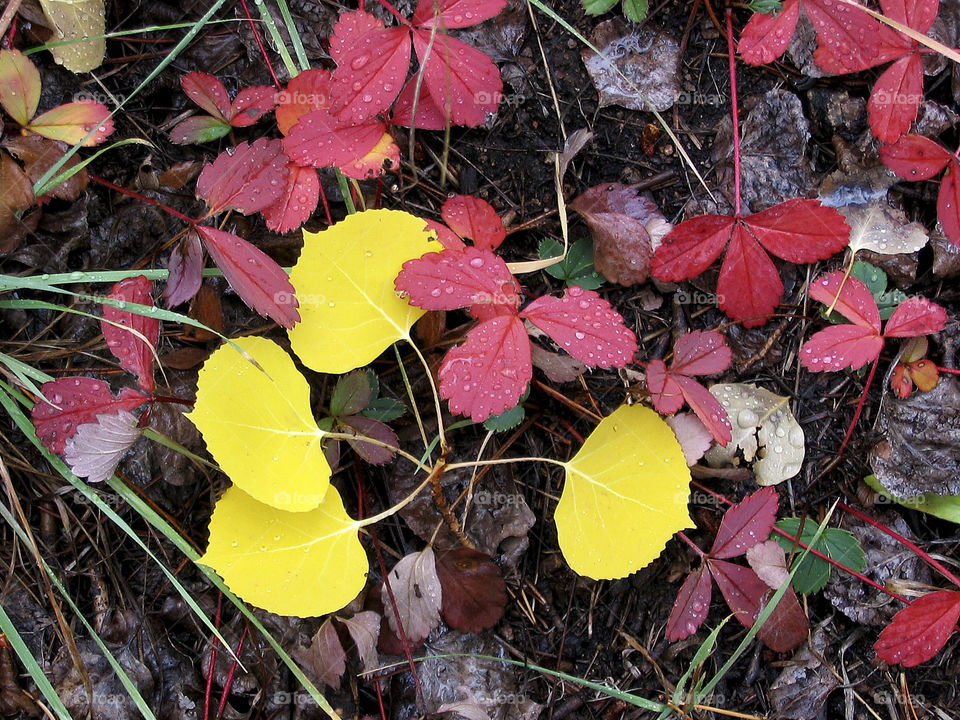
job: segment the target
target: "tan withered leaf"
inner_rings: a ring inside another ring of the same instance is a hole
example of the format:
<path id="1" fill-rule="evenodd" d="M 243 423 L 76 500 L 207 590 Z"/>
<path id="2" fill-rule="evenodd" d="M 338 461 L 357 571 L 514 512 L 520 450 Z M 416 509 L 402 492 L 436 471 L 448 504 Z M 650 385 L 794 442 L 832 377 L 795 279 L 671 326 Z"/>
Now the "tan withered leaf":
<path id="1" fill-rule="evenodd" d="M 436 559 L 437 572 L 442 590 L 442 605 L 441 610 L 444 620 L 452 627 L 465 632 L 478 632 L 496 625 L 502 616 L 507 600 L 506 586 L 498 566 L 494 564 L 488 555 L 468 547 L 460 547 L 441 554 Z"/>
<path id="2" fill-rule="evenodd" d="M 25 136 L 16 136 L 5 139 L 3 146 L 24 163 L 24 171 L 31 183 L 35 183 L 56 163 L 62 158 L 69 146 L 64 143 L 38 135 L 32 134 Z M 67 180 L 53 187 L 43 197 L 52 197 L 67 200 L 75 200 L 87 186 L 88 177 L 85 169 L 81 169 Z M 79 163 L 80 157 L 74 156 L 69 159 L 62 168 L 61 172 L 71 169 Z"/>
<path id="3" fill-rule="evenodd" d="M 389 573 L 389 581 L 396 604 L 396 616 L 392 609 L 389 595 L 385 585 L 382 590 L 381 596 L 390 628 L 393 632 L 398 634 L 397 614 L 410 646 L 415 646 L 428 636 L 439 624 L 442 595 L 441 587 L 436 567 L 435 555 L 432 547 L 428 546 L 421 553 L 412 553 L 403 557 Z"/>
<path id="4" fill-rule="evenodd" d="M 381 616 L 376 612 L 366 609 L 347 619 L 338 618 L 347 629 L 357 649 L 364 671 L 369 671 L 377 667 L 379 662 L 376 648 L 380 632 Z"/>
<path id="5" fill-rule="evenodd" d="M 889 255 L 916 252 L 926 245 L 929 239 L 921 223 L 909 223 L 902 211 L 895 209 L 884 203 L 874 202 L 866 206 L 849 206 L 838 209 L 851 227 L 849 245 L 852 253 L 862 250 L 867 250 L 880 254 Z"/>
<path id="6" fill-rule="evenodd" d="M 0 196 L 0 251 L 5 252 L 12 251 L 26 235 L 31 230 L 23 225 L 17 214 L 33 205 L 34 200 L 32 185 L 18 164 L 7 153 L 0 153 L 0 187 L 4 188 Z"/>
<path id="7" fill-rule="evenodd" d="M 290 654 L 318 680 L 334 690 L 339 690 L 341 678 L 346 669 L 346 655 L 332 621 L 328 618 L 313 637 L 309 646 L 295 648 Z"/>

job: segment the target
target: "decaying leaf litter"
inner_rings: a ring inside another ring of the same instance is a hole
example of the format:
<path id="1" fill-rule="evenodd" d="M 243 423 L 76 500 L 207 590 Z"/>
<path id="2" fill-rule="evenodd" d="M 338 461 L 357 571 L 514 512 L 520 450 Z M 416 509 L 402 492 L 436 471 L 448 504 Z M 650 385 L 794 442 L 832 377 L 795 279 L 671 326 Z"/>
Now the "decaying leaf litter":
<path id="1" fill-rule="evenodd" d="M 453 134 L 450 152 L 451 186 L 441 187 L 437 162 L 444 150 L 441 138 L 418 132 L 418 166 L 426 179 L 403 197 L 415 213 L 437 218 L 447 191 L 475 192 L 512 217 L 504 250 L 509 261 L 530 260 L 544 234 L 556 234 L 551 167 L 539 161 L 545 151 L 561 149 L 563 135 L 550 94 L 551 82 L 561 105 L 563 130 L 588 127 L 595 135 L 564 179 L 568 200 L 601 183 L 641 184 L 673 223 L 702 212 L 728 213 L 733 201 L 723 33 L 702 9 L 668 5 L 652 13 L 648 24 L 683 47 L 676 105 L 665 114 L 706 177 L 714 198 L 703 191 L 662 137 L 647 157 L 640 143 L 651 115 L 598 105 L 588 86 L 579 45 L 542 15 L 534 29 L 521 12 L 492 32 L 525 39 L 497 56 L 510 100 L 488 128 Z M 563 477 L 546 466 L 491 467 L 473 488 L 476 513 L 464 530 L 496 558 L 508 582 L 507 616 L 494 631 L 473 635 L 447 629 L 427 646 L 434 652 L 476 652 L 519 657 L 593 680 L 608 676 L 647 698 L 671 691 L 659 680 L 680 678 L 696 646 L 666 644 L 661 635 L 682 576 L 697 560 L 673 541 L 657 563 L 624 580 L 597 584 L 577 578 L 558 554 L 552 519 Z M 740 65 L 743 147 L 744 201 L 752 212 L 792 197 L 825 197 L 843 187 L 841 208 L 864 196 L 889 205 L 889 215 L 923 223 L 933 248 L 887 257 L 857 253 L 885 271 L 896 286 L 953 309 L 949 280 L 935 261 L 951 248 L 935 230 L 937 186 L 878 181 L 876 149 L 864 134 L 871 75 L 851 94 L 843 79 L 824 79 L 807 89 L 783 65 L 752 70 Z M 733 357 L 730 369 L 707 382 L 753 383 L 786 398 L 808 441 L 803 467 L 780 500 L 792 513 L 815 521 L 837 496 L 862 509 L 869 498 L 859 479 L 875 471 L 893 496 L 906 499 L 930 488 L 901 487 L 876 458 L 889 459 L 883 438 L 895 451 L 914 454 L 917 423 L 937 427 L 942 402 L 918 393 L 904 414 L 877 377 L 850 446 L 833 472 L 818 478 L 840 445 L 865 378 L 798 373 L 796 358 L 802 342 L 825 325 L 814 302 L 803 305 L 803 287 L 823 271 L 842 269 L 837 258 L 806 274 L 806 265 L 780 265 L 786 314 L 759 328 L 723 327 Z M 202 704 L 211 647 L 181 602 L 107 522 L 95 524 L 103 535 L 92 541 L 76 534 L 71 545 L 83 568 L 90 549 L 111 560 L 74 580 L 88 607 L 132 608 L 104 613 L 99 624 L 115 647 L 140 651 L 146 662 L 121 660 L 143 691 L 168 708 Z M 876 708 L 904 708 L 907 696 L 917 707 L 949 709 L 955 700 L 938 680 L 952 657 L 950 642 L 934 664 L 906 672 L 904 686 L 895 671 L 851 662 L 849 657 L 873 657 L 859 620 L 833 616 L 824 595 L 813 594 L 807 606 L 816 637 L 830 638 L 817 673 L 797 674 L 810 657 L 788 658 L 783 672 L 756 670 L 769 650 L 756 649 L 753 666 L 743 659 L 717 687 L 711 704 L 749 713 L 799 717 L 844 712 L 851 692 L 820 693 L 830 669 Z M 179 230 L 97 188 L 75 203 L 44 207 L 37 243 L 27 242 L 3 261 L 13 269 L 53 272 L 127 267 L 149 258 Z M 422 664 L 421 687 L 429 708 L 487 709 L 491 717 L 534 717 L 542 705 L 575 716 L 619 712 L 615 702 L 540 675 L 484 665 L 484 685 L 471 684 L 475 666 Z M 494 436 L 481 450 L 484 433 L 460 430 L 455 443 L 461 460 L 484 453 L 571 458 L 596 421 L 589 413 L 610 414 L 626 393 L 615 373 L 597 372 L 558 388 L 584 410 L 571 410 L 542 388 L 534 388 L 520 432 Z M 639 361 L 666 358 L 686 330 L 712 330 L 726 323 L 715 307 L 716 280 L 707 273 L 673 291 L 663 287 L 602 290 L 640 337 Z M 220 481 L 186 466 L 185 477 L 165 477 L 169 450 L 140 443 L 120 470 L 203 548 L 206 522 Z M 254 707 L 316 713 L 262 643 L 225 607 L 223 633 L 233 647 L 246 635 L 242 658 L 249 673 L 237 669 L 226 704 L 228 715 Z M 14 342 L 35 338 L 23 357 L 49 370 L 66 360 L 100 378 L 106 356 L 97 323 L 68 317 L 51 326 L 21 311 L 5 310 Z M 184 71 L 231 62 L 237 87 L 269 82 L 251 32 L 203 33 L 182 61 Z M 163 155 L 143 156 L 139 172 L 105 158 L 96 171 L 117 184 L 148 190 L 189 214 L 198 207 L 176 194 L 176 178 L 161 179 L 178 162 L 209 161 L 212 156 L 163 144 Z M 400 464 L 380 470 L 348 462 L 335 480 L 356 518 L 358 477 L 363 477 L 363 513 L 374 514 L 410 479 Z M 429 500 L 376 532 L 392 560 L 419 552 L 442 520 Z M 871 509 L 891 527 L 950 557 L 956 528 L 913 511 L 895 511 L 890 500 Z M 33 475 L 45 492 L 24 491 L 36 519 L 68 513 L 73 534 L 98 517 L 52 479 Z M 211 351 L 216 342 L 172 332 L 166 323 L 161 351 L 177 353 L 184 370 L 160 363 L 174 396 L 190 399 L 199 363 L 183 350 Z M 288 648 L 316 652 L 339 625 L 269 618 L 270 627 Z M 917 566 L 885 575 L 877 569 L 910 556 L 881 533 L 870 547 L 876 578 L 944 584 Z M 259 223 L 237 218 L 241 233 L 288 266 L 298 255 L 298 239 L 268 234 Z M 695 491 L 693 538 L 706 549 L 721 517 L 716 503 Z M 261 325 L 217 280 L 227 334 Z M 417 694 L 406 675 L 382 684 L 397 717 L 416 713 Z M 948 83 L 928 81 L 926 115 L 948 125 L 955 104 Z M 863 586 L 835 570 L 825 595 L 838 609 L 855 607 Z M 736 471 L 707 483 L 736 502 L 757 489 L 750 475 Z M 330 696 L 345 706 L 375 713 L 373 686 L 362 681 Z M 149 88 L 157 107 L 187 108 L 176 73 L 167 84 Z M 388 397 L 406 398 L 395 364 L 388 356 L 373 366 Z M 55 680 L 80 698 L 85 679 L 70 670 L 70 653 L 60 650 Z M 432 335 L 436 359 L 464 334 L 456 315 Z M 35 452 L 13 436 L 8 464 L 19 481 Z M 185 576 L 211 618 L 216 611 L 217 594 L 188 569 Z M 26 626 L 44 609 L 21 591 L 10 603 Z M 599 23 L 572 5 L 558 9 L 587 37 Z M 160 127 L 175 115 L 144 104 L 128 116 Z M 932 337 L 933 357 L 949 368 L 953 353 L 948 331 Z M 43 67 L 44 79 L 70 97 L 73 78 L 51 66 Z M 524 287 L 540 295 L 563 288 L 546 276 L 525 276 Z M 55 550 L 64 531 L 39 524 L 61 566 L 70 566 L 70 553 Z M 173 420 L 173 435 L 195 450 L 203 449 L 189 423 Z M 335 379 L 309 374 L 315 402 L 325 403 Z M 231 659 L 220 649 L 212 687 L 226 686 Z M 164 667 L 181 667 L 193 683 L 160 681 Z M 117 73 L 115 93 L 137 75 L 136 59 Z M 169 640 L 191 649 L 192 661 L 170 660 Z M 418 429 L 409 414 L 393 427 L 413 441 Z M 77 359 L 74 345 L 99 343 L 100 352 Z M 407 358 L 415 391 L 428 392 L 424 379 Z M 294 15 L 316 21 L 322 10 L 304 5 Z M 939 32 L 952 33 L 956 21 L 942 10 Z M 97 678 L 100 698 L 123 693 Z M 802 689 L 788 698 L 771 690 L 794 683 Z M 156 7 L 142 24 L 171 19 Z M 361 669 L 361 655 L 347 653 L 351 672 Z M 114 393 L 133 385 L 109 375 Z M 357 607 L 341 614 L 346 621 L 366 616 Z M 543 68 L 538 39 L 549 61 L 549 79 Z M 587 237 L 587 227 L 573 224 L 574 237 Z M 710 618 L 719 622 L 725 611 L 715 605 Z M 734 642 L 721 634 L 721 653 Z M 942 463 L 954 462 L 947 443 Z M 329 669 L 315 665 L 316 681 Z M 145 230 L 130 233 L 132 218 Z M 764 187 L 782 188 L 765 199 Z"/>

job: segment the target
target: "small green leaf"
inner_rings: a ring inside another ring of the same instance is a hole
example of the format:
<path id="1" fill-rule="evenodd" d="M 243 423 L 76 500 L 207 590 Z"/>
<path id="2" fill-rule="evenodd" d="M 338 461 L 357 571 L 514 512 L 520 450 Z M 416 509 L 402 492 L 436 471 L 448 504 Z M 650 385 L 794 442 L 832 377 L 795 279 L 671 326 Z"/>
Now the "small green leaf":
<path id="1" fill-rule="evenodd" d="M 378 398 L 371 401 L 360 414 L 366 417 L 377 420 L 385 423 L 390 422 L 402 416 L 406 411 L 405 406 L 398 400 L 391 398 Z"/>
<path id="2" fill-rule="evenodd" d="M 836 528 L 826 528 L 814 549 L 852 570 L 861 571 L 865 564 L 865 556 L 856 539 L 850 532 Z M 805 594 L 821 590 L 829 580 L 831 565 L 824 560 L 812 554 L 807 554 L 797 569 L 792 582 L 796 591 Z M 800 525 L 800 518 L 785 518 L 777 523 L 777 527 L 796 538 Z M 809 546 L 817 530 L 817 523 L 809 519 L 804 523 L 803 534 L 798 538 Z M 789 553 L 794 549 L 794 542 L 774 532 L 771 537 Z"/>
<path id="3" fill-rule="evenodd" d="M 898 498 L 892 495 L 879 481 L 872 473 L 864 478 L 865 483 L 879 494 L 875 501 L 877 504 L 886 503 L 896 503 L 908 508 L 921 511 L 956 524 L 960 524 L 960 495 L 939 495 L 935 493 L 926 493 L 903 498 Z"/>
<path id="4" fill-rule="evenodd" d="M 553 277 L 563 281 L 569 286 L 575 285 L 590 290 L 594 290 L 600 287 L 604 282 L 604 278 L 596 271 L 594 266 L 592 245 L 588 239 L 584 238 L 571 244 L 566 259 L 545 269 Z M 563 244 L 552 238 L 546 238 L 540 242 L 539 251 L 540 259 L 546 259 L 561 256 L 563 249 Z"/>
<path id="5" fill-rule="evenodd" d="M 861 281 L 875 298 L 881 295 L 886 291 L 887 285 L 887 276 L 883 270 L 869 263 L 859 260 L 853 263 L 850 275 Z"/>
<path id="6" fill-rule="evenodd" d="M 364 370 L 355 370 L 341 377 L 336 384 L 331 396 L 329 412 L 332 417 L 340 417 L 357 414 L 368 405 L 373 395 L 368 372 Z"/>
<path id="7" fill-rule="evenodd" d="M 529 395 L 529 385 L 527 390 L 523 395 L 517 405 L 499 414 L 486 419 L 483 423 L 484 428 L 492 432 L 501 432 L 512 429 L 520 424 L 523 420 L 525 416 L 525 411 L 523 404 Z"/>
<path id="8" fill-rule="evenodd" d="M 623 10 L 627 19 L 634 22 L 642 22 L 646 17 L 648 10 L 648 0 L 623 0 Z"/>
<path id="9" fill-rule="evenodd" d="M 591 15 L 599 15 L 611 9 L 616 4 L 617 0 L 583 0 L 583 7 L 586 12 Z"/>
<path id="10" fill-rule="evenodd" d="M 747 6 L 751 11 L 767 14 L 772 14 L 779 13 L 782 8 L 782 4 L 781 0 L 752 0 Z"/>

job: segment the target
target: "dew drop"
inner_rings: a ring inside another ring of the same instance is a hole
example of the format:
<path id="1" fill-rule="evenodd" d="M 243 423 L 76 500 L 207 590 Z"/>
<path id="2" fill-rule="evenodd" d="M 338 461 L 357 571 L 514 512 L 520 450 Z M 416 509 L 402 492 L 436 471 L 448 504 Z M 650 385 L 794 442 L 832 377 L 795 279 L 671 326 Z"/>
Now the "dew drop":
<path id="1" fill-rule="evenodd" d="M 475 268 L 479 268 L 483 267 L 484 263 L 484 259 L 481 257 L 474 257 L 469 261 L 469 265 Z"/>

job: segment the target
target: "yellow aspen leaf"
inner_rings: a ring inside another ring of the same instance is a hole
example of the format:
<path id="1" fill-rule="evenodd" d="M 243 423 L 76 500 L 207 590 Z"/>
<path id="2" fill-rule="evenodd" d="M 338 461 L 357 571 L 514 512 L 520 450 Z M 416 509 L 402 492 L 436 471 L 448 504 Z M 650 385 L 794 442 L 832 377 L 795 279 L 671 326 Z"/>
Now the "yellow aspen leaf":
<path id="1" fill-rule="evenodd" d="M 568 564 L 579 574 L 596 579 L 612 579 L 624 577 L 656 560 L 673 533 L 692 525 L 687 509 L 690 475 L 681 447 L 670 428 L 656 412 L 642 405 L 624 405 L 602 421 L 593 431 L 573 458 L 567 462 L 564 488 L 555 513 L 560 548 Z"/>
<path id="2" fill-rule="evenodd" d="M 319 429 L 312 415 L 308 382 L 296 368 L 291 357 L 274 342 L 261 337 L 248 337 L 235 340 L 248 358 L 226 343 L 219 347 L 204 364 L 199 373 L 197 396 L 193 411 L 188 416 L 201 432 L 208 449 L 222 469 L 238 487 L 260 502 L 284 511 L 303 512 L 318 508 L 328 491 L 331 471 L 320 444 L 325 433 Z"/>
<path id="3" fill-rule="evenodd" d="M 215 570 L 234 593 L 252 605 L 277 614 L 304 617 L 312 617 L 336 611 L 351 602 L 363 588 L 369 565 L 357 533 L 359 525 L 347 515 L 336 487 L 330 487 L 321 505 L 310 512 L 291 513 L 262 504 L 238 488 L 232 486 L 217 502 L 209 524 L 210 538 L 208 548 L 199 561 Z"/>
<path id="4" fill-rule="evenodd" d="M 316 371 L 341 374 L 368 364 L 396 341 L 409 338 L 410 328 L 425 311 L 411 305 L 396 293 L 394 282 L 404 262 L 441 249 L 423 220 L 405 212 L 392 210 L 372 210 L 351 215 L 334 226 L 317 233 L 304 232 L 304 247 L 290 277 L 298 298 L 301 320 L 288 333 L 294 351 L 304 364 Z"/>
<path id="5" fill-rule="evenodd" d="M 100 66 L 105 54 L 105 23 L 104 0 L 39 0 L 44 13 L 54 28 L 56 41 L 69 43 L 51 49 L 56 61 L 74 73 L 88 72 Z"/>

